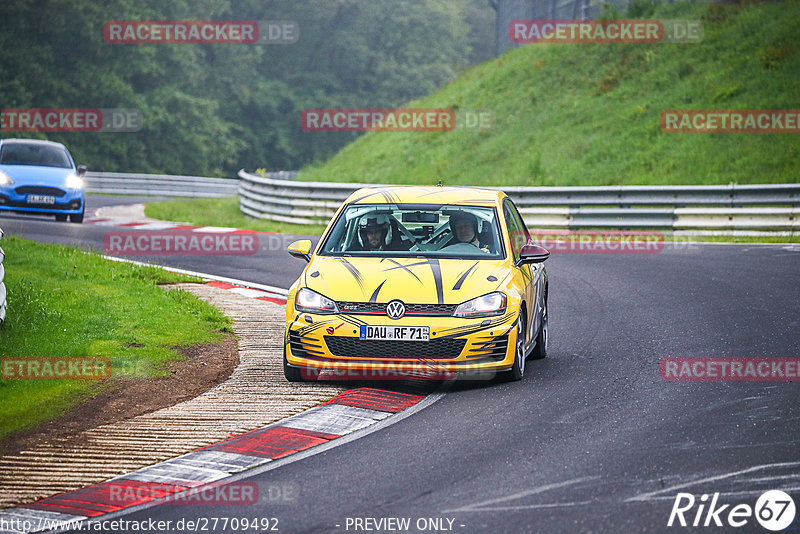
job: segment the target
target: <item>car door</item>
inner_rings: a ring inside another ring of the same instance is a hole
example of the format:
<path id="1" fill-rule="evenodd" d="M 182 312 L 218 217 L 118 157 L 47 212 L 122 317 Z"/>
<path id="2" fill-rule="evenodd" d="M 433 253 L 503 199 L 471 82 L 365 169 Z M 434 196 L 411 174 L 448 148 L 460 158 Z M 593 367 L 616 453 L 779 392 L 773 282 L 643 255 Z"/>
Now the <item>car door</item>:
<path id="1" fill-rule="evenodd" d="M 528 332 L 526 336 L 528 344 L 532 341 L 531 332 L 538 331 L 532 329 L 533 323 L 537 322 L 536 316 L 538 310 L 535 304 L 536 291 L 535 286 L 535 274 L 538 269 L 529 264 L 519 266 L 515 264 L 519 259 L 522 247 L 531 239 L 528 231 L 511 200 L 506 198 L 503 205 L 503 211 L 509 235 L 514 264 L 512 268 L 516 271 L 515 276 L 523 286 L 523 298 L 527 304 L 528 316 Z"/>
<path id="2" fill-rule="evenodd" d="M 529 269 L 525 272 L 530 276 L 528 288 L 527 299 L 529 306 L 528 335 L 528 340 L 532 342 L 541 327 L 543 312 L 545 306 L 546 280 L 544 263 L 525 265 Z M 515 225 L 519 232 L 519 237 L 516 242 L 522 242 L 523 245 L 531 241 L 530 233 L 518 210 L 511 200 L 507 199 L 509 209 Z"/>

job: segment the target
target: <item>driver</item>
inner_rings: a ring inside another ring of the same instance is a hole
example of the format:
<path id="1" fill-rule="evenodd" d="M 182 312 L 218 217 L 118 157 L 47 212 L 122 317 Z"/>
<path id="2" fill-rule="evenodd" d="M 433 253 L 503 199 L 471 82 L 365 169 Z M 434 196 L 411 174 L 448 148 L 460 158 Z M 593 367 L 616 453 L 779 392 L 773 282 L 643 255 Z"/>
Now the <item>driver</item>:
<path id="1" fill-rule="evenodd" d="M 360 250 L 369 251 L 376 251 L 391 250 L 390 246 L 392 239 L 391 225 L 387 215 L 378 213 L 372 213 L 363 216 L 359 221 L 359 227 L 358 231 Z"/>
<path id="2" fill-rule="evenodd" d="M 479 238 L 478 223 L 477 217 L 474 214 L 466 212 L 457 212 L 450 216 L 449 223 L 451 231 L 455 239 L 455 243 L 464 243 L 471 244 L 489 253 L 488 245 L 481 242 Z"/>

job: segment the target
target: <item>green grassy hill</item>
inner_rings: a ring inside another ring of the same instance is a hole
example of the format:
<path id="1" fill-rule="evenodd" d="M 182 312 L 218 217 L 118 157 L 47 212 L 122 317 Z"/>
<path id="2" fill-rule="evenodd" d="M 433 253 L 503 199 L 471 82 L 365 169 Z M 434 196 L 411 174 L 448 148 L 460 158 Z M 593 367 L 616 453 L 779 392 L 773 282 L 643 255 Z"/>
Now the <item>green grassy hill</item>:
<path id="1" fill-rule="evenodd" d="M 800 0 L 772 3 L 663 5 L 641 18 L 700 19 L 704 22 L 704 41 L 693 44 L 528 44 L 469 70 L 441 90 L 408 106 L 453 108 L 459 110 L 493 110 L 496 114 L 496 127 L 488 132 L 400 133 L 364 134 L 323 165 L 303 169 L 299 180 L 383 183 L 435 183 L 439 178 L 447 185 L 580 185 L 778 183 L 800 181 L 800 133 L 663 133 L 658 123 L 662 109 L 800 109 Z"/>

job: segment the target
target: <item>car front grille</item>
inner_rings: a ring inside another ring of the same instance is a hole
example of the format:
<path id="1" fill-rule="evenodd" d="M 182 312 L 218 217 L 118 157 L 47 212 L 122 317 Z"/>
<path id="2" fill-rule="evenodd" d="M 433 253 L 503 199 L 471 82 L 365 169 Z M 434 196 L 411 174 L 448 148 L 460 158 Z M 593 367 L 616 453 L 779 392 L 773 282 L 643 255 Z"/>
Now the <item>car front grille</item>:
<path id="1" fill-rule="evenodd" d="M 442 304 L 405 304 L 405 316 L 451 316 L 455 310 L 456 305 Z M 388 303 L 360 302 L 337 302 L 339 309 L 342 313 L 353 314 L 380 315 L 386 315 L 386 307 Z"/>
<path id="2" fill-rule="evenodd" d="M 59 197 L 65 196 L 66 192 L 61 189 L 53 187 L 41 186 L 21 186 L 15 189 L 16 194 L 35 194 Z"/>
<path id="3" fill-rule="evenodd" d="M 332 354 L 339 357 L 350 357 L 384 359 L 455 359 L 460 355 L 466 343 L 465 339 L 444 338 L 431 340 L 427 342 L 387 340 L 362 340 L 355 337 L 333 336 L 324 336 L 325 343 Z"/>

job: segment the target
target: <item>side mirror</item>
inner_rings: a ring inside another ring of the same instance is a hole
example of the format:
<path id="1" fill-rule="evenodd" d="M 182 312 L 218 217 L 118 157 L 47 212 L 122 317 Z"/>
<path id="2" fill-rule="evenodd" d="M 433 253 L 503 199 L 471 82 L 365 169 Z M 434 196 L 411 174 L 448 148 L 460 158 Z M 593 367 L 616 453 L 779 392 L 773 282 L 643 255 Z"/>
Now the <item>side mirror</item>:
<path id="1" fill-rule="evenodd" d="M 550 252 L 545 248 L 541 246 L 529 243 L 522 247 L 519 259 L 517 261 L 517 265 L 539 263 L 543 262 L 549 258 Z"/>
<path id="2" fill-rule="evenodd" d="M 308 262 L 311 258 L 310 254 L 312 245 L 310 240 L 299 240 L 292 243 L 288 246 L 288 253 L 294 257 L 304 259 Z"/>
<path id="3" fill-rule="evenodd" d="M 85 165 L 78 165 L 76 171 L 77 176 L 79 177 L 83 177 L 86 173 L 88 169 Z"/>

